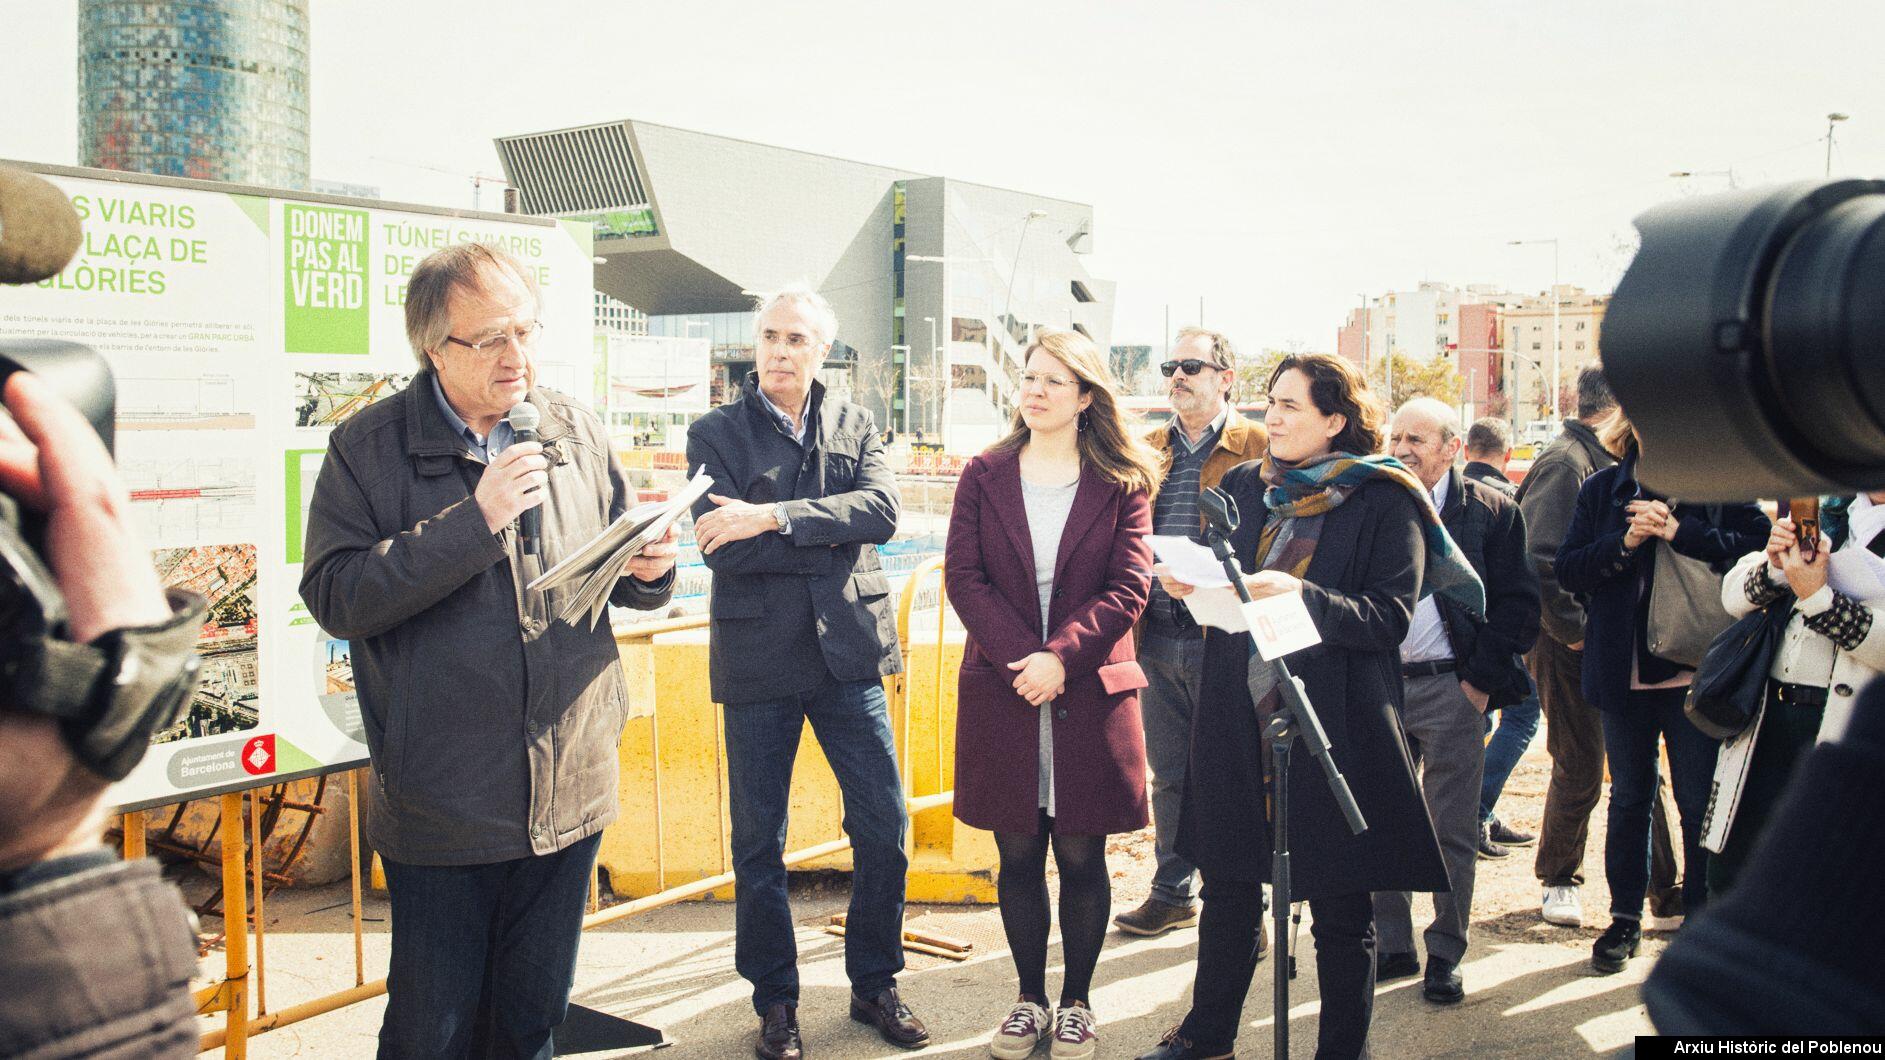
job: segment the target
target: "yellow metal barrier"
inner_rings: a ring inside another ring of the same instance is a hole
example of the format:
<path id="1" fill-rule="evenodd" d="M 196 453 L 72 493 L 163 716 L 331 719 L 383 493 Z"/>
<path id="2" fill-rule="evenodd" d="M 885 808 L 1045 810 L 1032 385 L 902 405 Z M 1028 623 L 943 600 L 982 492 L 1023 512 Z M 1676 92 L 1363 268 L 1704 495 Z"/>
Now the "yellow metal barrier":
<path id="1" fill-rule="evenodd" d="M 706 672 L 706 615 L 641 624 L 617 636 L 632 704 L 653 704 L 626 724 L 621 743 L 621 818 L 603 836 L 597 867 L 609 872 L 613 892 L 630 900 L 584 917 L 585 930 L 707 895 L 730 900 L 733 887 L 726 816 L 723 722 L 700 676 Z M 991 837 L 953 819 L 954 675 L 963 647 L 949 644 L 946 590 L 939 587 L 935 642 L 913 636 L 913 607 L 924 582 L 942 569 L 938 558 L 913 571 L 899 600 L 898 629 L 906 670 L 886 683 L 912 830 L 908 900 L 915 902 L 993 902 L 996 857 Z M 247 1038 L 384 994 L 386 980 L 364 981 L 357 771 L 348 776 L 356 987 L 269 1012 L 263 1003 L 261 873 L 255 872 L 256 1014 L 249 1015 L 249 932 L 241 792 L 221 796 L 226 966 L 225 981 L 195 993 L 198 1012 L 224 1012 L 225 1028 L 202 1037 L 201 1050 L 223 1048 L 230 1059 L 246 1056 Z M 842 806 L 835 779 L 812 737 L 801 741 L 792 795 L 786 866 L 848 866 L 850 840 L 841 834 Z M 123 817 L 125 857 L 145 856 L 144 814 Z M 692 882 L 668 886 L 677 875 Z M 676 635 L 659 645 L 656 636 Z"/>
<path id="2" fill-rule="evenodd" d="M 701 677 L 707 670 L 707 615 L 641 624 L 617 636 L 634 703 L 654 703 L 653 712 L 631 720 L 624 729 L 620 752 L 620 820 L 604 832 L 597 858 L 616 895 L 637 899 L 665 892 L 673 880 L 702 880 L 730 873 L 723 718 Z M 914 636 L 912 617 L 916 597 L 927 580 L 941 573 L 940 558 L 918 568 L 907 581 L 899 603 L 898 630 L 906 671 L 885 681 L 906 796 L 918 800 L 952 790 L 956 670 L 960 663 L 961 644 L 948 644 L 946 599 L 939 596 L 935 639 Z M 907 895 L 914 902 L 993 902 L 996 857 L 991 835 L 960 825 L 944 803 L 912 814 L 912 860 Z M 790 801 L 789 852 L 820 847 L 841 838 L 842 799 L 835 779 L 808 725 L 799 746 Z M 818 857 L 796 861 L 810 868 L 849 868 L 847 844 Z M 730 876 L 724 885 L 695 892 L 723 900 L 731 899 Z"/>

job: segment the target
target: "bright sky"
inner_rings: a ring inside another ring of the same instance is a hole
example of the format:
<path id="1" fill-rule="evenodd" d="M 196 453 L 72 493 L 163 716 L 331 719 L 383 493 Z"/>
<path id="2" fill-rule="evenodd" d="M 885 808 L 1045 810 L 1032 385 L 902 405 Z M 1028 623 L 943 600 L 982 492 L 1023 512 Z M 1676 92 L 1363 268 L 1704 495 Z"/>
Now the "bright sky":
<path id="1" fill-rule="evenodd" d="M 1563 281 L 1608 291 L 1627 261 L 1633 215 L 1663 199 L 1726 188 L 1725 175 L 1672 179 L 1671 170 L 1732 171 L 1743 186 L 1822 175 L 1828 111 L 1851 114 L 1835 136 L 1834 175 L 1885 174 L 1885 79 L 1878 74 L 1885 6 L 1876 2 L 1453 0 L 1295 3 L 1116 0 L 777 3 L 428 0 L 313 0 L 313 176 L 380 186 L 391 200 L 470 206 L 470 173 L 501 175 L 492 137 L 630 117 L 1092 203 L 1097 217 L 1093 272 L 1119 281 L 1114 341 L 1160 343 L 1167 305 L 1174 326 L 1204 317 L 1250 351 L 1293 342 L 1328 350 L 1344 314 L 1363 294 L 1410 288 L 1423 279 L 1541 291 L 1551 283 L 1551 248 L 1506 246 L 1511 239 L 1560 239 Z M 0 69 L 0 157 L 69 164 L 76 161 L 76 0 L 0 0 L 10 54 Z"/>

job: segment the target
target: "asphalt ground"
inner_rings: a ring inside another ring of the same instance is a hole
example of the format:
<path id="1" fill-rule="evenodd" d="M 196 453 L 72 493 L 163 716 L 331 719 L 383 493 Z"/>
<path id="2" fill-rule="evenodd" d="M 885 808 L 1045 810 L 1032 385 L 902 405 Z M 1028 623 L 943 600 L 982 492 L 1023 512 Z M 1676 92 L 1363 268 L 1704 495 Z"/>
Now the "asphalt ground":
<path id="1" fill-rule="evenodd" d="M 1601 872 L 1604 804 L 1598 805 L 1586 858 L 1585 928 L 1544 925 L 1528 849 L 1502 861 L 1479 861 L 1473 933 L 1463 971 L 1467 995 L 1464 1004 L 1440 1008 L 1420 998 L 1418 977 L 1379 985 L 1370 1045 L 1376 1057 L 1583 1057 L 1628 1054 L 1637 1034 L 1652 1033 L 1637 989 L 1668 937 L 1652 932 L 1625 973 L 1599 977 L 1589 969 L 1590 946 L 1605 925 L 1607 899 Z M 661 1030 L 669 1044 L 659 1052 L 665 1057 L 749 1057 L 758 1021 L 733 966 L 733 907 L 693 901 L 597 929 L 583 937 L 573 1003 Z M 907 927 L 974 943 L 970 959 L 960 962 L 913 953 L 901 981 L 903 996 L 932 1032 L 928 1055 L 986 1056 L 988 1037 L 1013 1000 L 1016 984 L 995 907 L 911 906 Z M 1101 1056 L 1134 1058 L 1184 1015 L 1192 981 L 1195 929 L 1147 940 L 1109 933 L 1091 999 L 1100 1021 Z M 273 1010 L 354 985 L 349 888 L 344 884 L 271 894 L 266 906 L 264 993 Z M 860 1059 L 909 1055 L 849 1019 L 841 940 L 822 929 L 847 902 L 843 876 L 811 874 L 794 878 L 793 910 L 799 924 L 802 983 L 800 1021 L 808 1057 Z M 372 1057 L 385 1000 L 380 997 L 269 1032 L 249 1041 L 250 1057 Z M 1549 767 L 1541 732 L 1509 783 L 1499 808 L 1503 818 L 1525 831 L 1537 831 Z M 1143 898 L 1153 865 L 1151 832 L 1115 837 L 1109 847 L 1115 911 L 1131 908 Z M 1312 1056 L 1319 1005 L 1305 910 L 1289 1018 L 1292 1056 Z M 1272 958 L 1260 965 L 1244 1010 L 1238 1056 L 1271 1055 Z M 366 898 L 365 977 L 383 976 L 388 952 L 386 901 Z M 209 892 L 211 881 L 196 876 L 183 881 L 193 899 Z M 206 975 L 220 969 L 224 954 L 215 946 L 204 957 Z M 630 1055 L 634 1050 L 607 1048 L 569 1055 L 600 1057 Z M 1050 952 L 1049 988 L 1058 988 L 1059 947 Z M 1416 898 L 1417 929 L 1431 908 Z"/>

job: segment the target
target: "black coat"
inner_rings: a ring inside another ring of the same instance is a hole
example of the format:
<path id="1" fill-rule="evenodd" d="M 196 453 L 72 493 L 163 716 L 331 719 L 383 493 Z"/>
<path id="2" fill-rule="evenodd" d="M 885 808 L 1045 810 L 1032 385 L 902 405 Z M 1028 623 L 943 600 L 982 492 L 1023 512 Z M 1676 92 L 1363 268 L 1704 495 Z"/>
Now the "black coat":
<path id="1" fill-rule="evenodd" d="M 1652 683 L 1688 668 L 1649 656 L 1637 632 L 1646 621 L 1653 580 L 1653 540 L 1625 556 L 1624 539 L 1628 524 L 1627 503 L 1640 497 L 1667 500 L 1640 487 L 1634 477 L 1634 459 L 1595 472 L 1580 488 L 1572 519 L 1557 556 L 1554 572 L 1563 588 L 1578 595 L 1586 611 L 1581 685 L 1586 701 L 1600 710 L 1622 710 L 1630 687 L 1634 652 L 1647 656 L 1644 677 Z M 1675 502 L 1671 507 L 1679 525 L 1670 546 L 1678 553 L 1712 564 L 1720 573 L 1745 554 L 1764 549 L 1772 524 L 1755 503 L 1723 505 L 1712 518 L 1708 506 Z"/>
<path id="2" fill-rule="evenodd" d="M 1445 891 L 1449 885 L 1435 835 L 1417 784 L 1398 714 L 1403 698 L 1398 649 L 1408 629 L 1425 561 L 1417 502 L 1402 486 L 1371 481 L 1326 515 L 1302 594 L 1324 642 L 1286 659 L 1305 686 L 1330 740 L 1334 760 L 1344 773 L 1369 827 L 1361 836 L 1351 836 L 1318 766 L 1299 740 L 1294 749 L 1290 779 L 1293 898 L 1302 899 L 1381 890 Z M 1246 684 L 1249 636 L 1208 629 L 1202 687 L 1194 721 L 1177 844 L 1180 852 L 1213 879 L 1269 881 L 1271 839 L 1265 811 L 1259 729 Z M 1260 466 L 1253 461 L 1229 471 L 1219 486 L 1234 496 L 1246 518 L 1230 541 L 1244 570 L 1253 570 L 1263 511 Z"/>
<path id="3" fill-rule="evenodd" d="M 842 681 L 869 680 L 902 671 L 894 608 L 875 546 L 891 539 L 898 523 L 899 496 L 872 417 L 862 406 L 826 397 L 823 385 L 814 381 L 808 401 L 806 444 L 801 446 L 770 413 L 757 389 L 756 374 L 749 373 L 740 399 L 710 411 L 688 428 L 687 455 L 690 468 L 704 468 L 715 482 L 709 492 L 763 505 L 784 502 L 790 534 L 770 532 L 724 545 L 702 559 L 713 575 L 710 609 L 709 673 L 712 698 L 719 703 L 749 703 L 812 691 L 832 677 Z M 705 496 L 692 507 L 696 519 L 717 506 Z"/>
<path id="4" fill-rule="evenodd" d="M 1455 467 L 1440 519 L 1485 586 L 1487 611 L 1482 619 L 1449 599 L 1437 601 L 1462 678 L 1489 695 L 1489 710 L 1521 703 L 1531 692 L 1530 680 L 1518 657 L 1532 648 L 1539 631 L 1540 596 L 1538 580 L 1527 555 L 1525 526 L 1516 502 L 1495 487 L 1467 478 Z"/>

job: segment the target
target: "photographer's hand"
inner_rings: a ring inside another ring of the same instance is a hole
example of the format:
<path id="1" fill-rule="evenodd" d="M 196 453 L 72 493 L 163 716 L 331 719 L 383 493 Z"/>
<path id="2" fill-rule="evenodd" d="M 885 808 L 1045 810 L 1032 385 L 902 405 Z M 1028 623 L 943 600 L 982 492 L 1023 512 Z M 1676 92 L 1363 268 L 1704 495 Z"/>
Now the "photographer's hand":
<path id="1" fill-rule="evenodd" d="M 1815 550 L 1810 558 L 1796 546 L 1787 550 L 1783 557 L 1781 571 L 1798 600 L 1806 600 L 1827 583 L 1830 560 L 1829 552 L 1824 549 Z"/>
<path id="2" fill-rule="evenodd" d="M 171 614 L 150 555 L 130 521 L 128 496 L 109 454 L 86 419 L 32 374 L 17 371 L 6 383 L 4 401 L 13 419 L 0 418 L 0 488 L 47 517 L 46 560 L 66 598 L 71 640 L 86 642 L 111 629 L 163 623 Z"/>
<path id="3" fill-rule="evenodd" d="M 73 640 L 88 641 L 111 629 L 159 623 L 171 614 L 150 559 L 128 519 L 128 499 L 108 453 L 85 418 L 34 376 L 18 371 L 6 382 L 4 401 L 13 418 L 0 417 L 0 489 L 48 516 L 47 561 L 67 601 L 69 632 Z M 77 764 L 53 720 L 11 712 L 0 702 L 0 872 L 96 845 L 101 829 L 106 781 Z"/>

